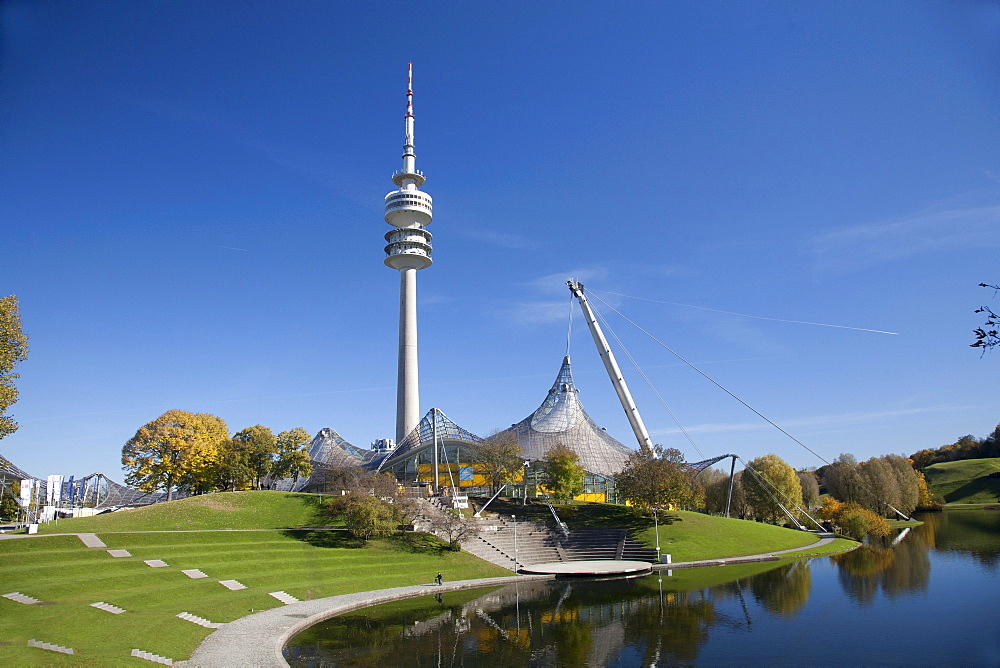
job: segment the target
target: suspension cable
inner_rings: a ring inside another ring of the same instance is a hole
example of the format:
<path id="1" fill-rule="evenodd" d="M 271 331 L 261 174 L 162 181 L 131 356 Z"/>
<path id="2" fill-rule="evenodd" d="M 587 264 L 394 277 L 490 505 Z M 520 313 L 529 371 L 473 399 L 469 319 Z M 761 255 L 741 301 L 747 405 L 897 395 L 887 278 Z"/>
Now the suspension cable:
<path id="1" fill-rule="evenodd" d="M 687 430 L 680 422 L 675 414 L 665 401 L 658 390 L 647 375 L 642 369 L 603 315 L 591 305 L 591 309 L 607 331 L 610 331 L 613 338 L 656 397 L 661 405 L 670 416 L 674 423 L 683 434 L 692 447 L 698 452 L 701 457 L 706 457 L 705 453 L 700 448 Z"/>
<path id="2" fill-rule="evenodd" d="M 831 463 L 757 410 L 679 354 L 598 296 L 591 293 L 596 299 L 613 311 L 659 345 L 665 349 L 686 365 L 695 371 L 783 434 L 827 464 Z"/>
<path id="3" fill-rule="evenodd" d="M 574 313 L 573 306 L 574 297 L 572 293 L 570 295 L 568 313 L 567 339 L 566 344 L 566 357 L 570 355 L 572 333 L 573 313 Z"/>
<path id="4" fill-rule="evenodd" d="M 822 525 L 807 512 L 808 511 L 797 504 L 786 494 L 769 480 L 763 474 L 750 467 L 748 463 L 738 456 L 736 456 L 746 469 L 762 483 L 768 485 L 784 498 L 789 504 L 795 508 L 822 530 Z M 790 515 L 784 507 L 765 486 L 764 489 L 771 497 L 786 513 Z"/>

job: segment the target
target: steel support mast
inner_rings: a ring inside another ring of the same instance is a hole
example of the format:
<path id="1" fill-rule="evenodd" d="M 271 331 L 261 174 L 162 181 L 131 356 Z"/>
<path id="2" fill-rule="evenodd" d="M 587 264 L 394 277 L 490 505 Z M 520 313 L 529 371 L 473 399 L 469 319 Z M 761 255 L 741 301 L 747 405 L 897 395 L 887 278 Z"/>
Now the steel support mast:
<path id="1" fill-rule="evenodd" d="M 584 294 L 583 285 L 576 281 L 570 280 L 567 284 L 571 292 L 579 302 L 585 318 L 606 369 L 642 451 L 649 453 L 654 453 L 653 444 L 629 391 L 619 367 L 596 318 Z"/>

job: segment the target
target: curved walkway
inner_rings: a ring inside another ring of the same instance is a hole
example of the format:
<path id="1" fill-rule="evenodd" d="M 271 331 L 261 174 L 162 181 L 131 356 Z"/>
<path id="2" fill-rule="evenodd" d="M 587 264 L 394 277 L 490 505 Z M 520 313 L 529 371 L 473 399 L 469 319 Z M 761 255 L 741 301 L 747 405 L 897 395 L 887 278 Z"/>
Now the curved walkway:
<path id="1" fill-rule="evenodd" d="M 441 587 L 431 583 L 354 593 L 298 602 L 249 615 L 226 624 L 205 638 L 188 661 L 174 664 L 209 668 L 239 666 L 283 667 L 288 665 L 281 653 L 286 642 L 297 633 L 321 621 L 340 614 L 386 602 L 424 595 L 473 588 L 504 585 L 516 581 L 556 579 L 556 575 L 512 575 L 490 578 L 445 582 Z M 655 570 L 678 569 L 780 560 L 781 555 L 806 552 L 794 556 L 826 556 L 831 553 L 812 555 L 805 551 L 831 543 L 834 538 L 826 537 L 815 543 L 804 547 L 759 554 L 708 560 L 654 565 Z"/>

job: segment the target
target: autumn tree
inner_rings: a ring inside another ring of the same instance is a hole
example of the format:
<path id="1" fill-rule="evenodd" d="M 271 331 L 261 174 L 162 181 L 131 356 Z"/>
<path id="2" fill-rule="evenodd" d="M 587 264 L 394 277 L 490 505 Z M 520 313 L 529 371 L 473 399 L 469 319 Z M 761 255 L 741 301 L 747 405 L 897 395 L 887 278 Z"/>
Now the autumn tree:
<path id="1" fill-rule="evenodd" d="M 855 457 L 848 453 L 841 453 L 833 463 L 822 468 L 822 478 L 829 494 L 841 501 L 859 501 L 862 496 L 862 483 L 858 470 L 858 464 Z"/>
<path id="2" fill-rule="evenodd" d="M 166 491 L 168 501 L 172 499 L 173 488 L 182 482 L 191 486 L 210 474 L 221 443 L 227 440 L 229 431 L 225 422 L 219 417 L 203 413 L 195 414 L 178 410 L 170 410 L 142 427 L 135 434 L 123 447 L 121 461 L 126 473 L 126 483 L 148 493 L 161 488 Z"/>
<path id="3" fill-rule="evenodd" d="M 806 508 L 818 505 L 820 496 L 819 483 L 815 473 L 811 471 L 799 471 L 797 473 L 802 491 L 803 502 Z"/>
<path id="4" fill-rule="evenodd" d="M 522 450 L 514 433 L 502 431 L 496 431 L 475 445 L 472 451 L 472 457 L 486 478 L 490 481 L 491 491 L 495 491 L 505 482 L 510 482 L 523 465 Z"/>
<path id="5" fill-rule="evenodd" d="M 615 485 L 622 496 L 631 504 L 640 508 L 686 508 L 700 504 L 704 497 L 704 491 L 691 472 L 685 465 L 684 457 L 679 450 L 655 445 L 653 451 L 636 451 L 629 455 L 624 468 L 615 478 Z"/>
<path id="6" fill-rule="evenodd" d="M 874 457 L 860 464 L 851 456 L 842 454 L 833 464 L 824 468 L 824 478 L 829 494 L 840 501 L 856 503 L 868 510 L 884 516 L 893 516 L 898 512 L 908 516 L 918 506 L 920 493 L 918 478 L 909 459 L 896 455 Z"/>
<path id="7" fill-rule="evenodd" d="M 750 461 L 742 478 L 743 488 L 757 518 L 772 523 L 778 523 L 787 518 L 782 506 L 795 516 L 797 507 L 801 507 L 803 503 L 801 486 L 795 470 L 776 455 L 768 454 Z"/>
<path id="8" fill-rule="evenodd" d="M 17 364 L 26 360 L 28 356 L 28 337 L 22 332 L 18 301 L 15 294 L 0 298 L 0 439 L 17 430 L 19 426 L 7 412 L 8 408 L 17 401 L 18 391 L 14 382 L 20 375 L 12 372 Z"/>
<path id="9" fill-rule="evenodd" d="M 919 471 L 915 471 L 917 478 L 918 500 L 916 510 L 939 510 L 945 505 L 945 500 L 942 496 L 931 491 L 923 473 Z"/>
<path id="10" fill-rule="evenodd" d="M 834 499 L 826 498 L 819 513 L 821 518 L 829 520 L 836 524 L 845 535 L 860 541 L 869 535 L 876 536 L 887 536 L 891 531 L 890 525 L 884 517 L 864 508 L 859 504 L 855 502 L 840 503 Z"/>
<path id="11" fill-rule="evenodd" d="M 585 471 L 579 463 L 579 457 L 575 451 L 561 443 L 558 443 L 546 453 L 543 459 L 543 470 L 547 486 L 556 500 L 568 501 L 583 491 Z"/>
<path id="12" fill-rule="evenodd" d="M 700 474 L 704 478 L 705 498 L 705 509 L 707 513 L 724 514 L 728 504 L 730 517 L 741 519 L 750 519 L 753 515 L 753 510 L 746 497 L 742 483 L 744 471 L 735 472 L 732 482 L 732 490 L 730 494 L 730 476 L 720 471 L 709 469 Z"/>
<path id="13" fill-rule="evenodd" d="M 461 551 L 461 541 L 478 534 L 478 525 L 474 521 L 467 519 L 458 512 L 448 509 L 441 510 L 437 509 L 427 517 L 430 526 L 434 534 L 448 541 L 450 551 Z"/>

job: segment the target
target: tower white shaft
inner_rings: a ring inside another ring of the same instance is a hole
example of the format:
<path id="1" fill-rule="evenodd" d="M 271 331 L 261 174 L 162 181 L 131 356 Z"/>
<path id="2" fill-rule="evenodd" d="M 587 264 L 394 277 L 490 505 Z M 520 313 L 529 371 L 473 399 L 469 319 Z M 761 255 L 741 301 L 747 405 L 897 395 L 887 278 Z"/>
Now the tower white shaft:
<path id="1" fill-rule="evenodd" d="M 395 173 L 392 180 L 399 189 L 388 193 L 385 198 L 385 221 L 393 227 L 385 236 L 386 265 L 400 271 L 400 300 L 397 393 L 396 442 L 400 442 L 418 425 L 420 417 L 419 404 L 416 287 L 416 272 L 431 265 L 431 234 L 423 228 L 432 221 L 432 197 L 418 189 L 425 181 L 424 175 L 415 168 L 414 119 L 412 101 L 412 62 L 409 69 L 402 170 Z"/>

